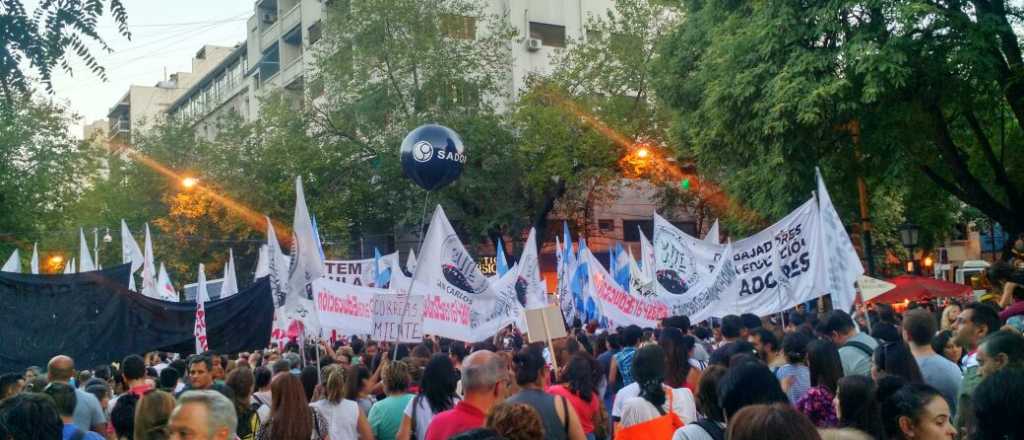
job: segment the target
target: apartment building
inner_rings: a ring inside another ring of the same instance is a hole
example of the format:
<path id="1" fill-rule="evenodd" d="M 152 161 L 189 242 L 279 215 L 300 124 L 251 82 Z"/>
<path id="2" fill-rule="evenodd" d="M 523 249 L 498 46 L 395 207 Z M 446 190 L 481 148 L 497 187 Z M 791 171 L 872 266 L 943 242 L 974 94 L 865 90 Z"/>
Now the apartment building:
<path id="1" fill-rule="evenodd" d="M 233 51 L 233 48 L 207 45 L 200 49 L 192 60 L 192 68 L 190 72 L 175 72 L 166 79 L 158 82 L 153 86 L 131 85 L 126 93 L 108 112 L 108 134 L 110 142 L 117 143 L 130 144 L 132 131 L 144 131 L 162 120 L 171 104 L 194 84 L 204 78 L 211 69 L 218 64 Z"/>

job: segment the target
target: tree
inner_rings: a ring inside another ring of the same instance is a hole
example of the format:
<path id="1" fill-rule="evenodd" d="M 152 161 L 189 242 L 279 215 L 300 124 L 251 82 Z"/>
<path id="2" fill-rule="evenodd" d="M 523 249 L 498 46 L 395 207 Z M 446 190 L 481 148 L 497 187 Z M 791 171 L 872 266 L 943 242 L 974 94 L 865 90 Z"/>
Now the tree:
<path id="1" fill-rule="evenodd" d="M 14 246 L 30 252 L 33 241 L 41 241 L 43 248 L 77 243 L 77 230 L 66 223 L 73 206 L 83 192 L 88 178 L 97 168 L 96 153 L 87 145 L 69 136 L 66 128 L 75 122 L 75 118 L 64 108 L 54 104 L 23 97 L 10 101 L 0 101 L 0 207 L 0 230 L 5 238 L 0 245 L 0 252 L 7 254 Z"/>
<path id="2" fill-rule="evenodd" d="M 82 60 L 90 71 L 106 80 L 105 70 L 86 45 L 89 41 L 99 44 L 104 51 L 111 50 L 97 32 L 97 20 L 108 12 L 112 15 L 120 34 L 129 39 L 131 35 L 127 27 L 127 12 L 121 0 L 42 0 L 31 14 L 25 9 L 22 0 L 0 0 L 0 38 L 5 43 L 0 54 L 0 88 L 9 102 L 15 94 L 28 93 L 31 88 L 30 75 L 23 71 L 25 63 L 39 74 L 39 79 L 48 91 L 52 91 L 51 77 L 56 66 L 69 73 L 73 72 L 68 55 L 69 51 Z"/>
<path id="3" fill-rule="evenodd" d="M 951 195 L 982 212 L 1015 234 L 1024 231 L 1020 185 L 1024 175 L 1020 143 L 1024 116 L 1024 84 L 1019 81 L 1024 68 L 1018 36 L 1012 27 L 1022 12 L 1000 0 L 952 1 L 898 0 L 810 2 L 713 2 L 683 0 L 684 21 L 663 44 L 656 70 L 659 96 L 679 114 L 673 123 L 679 144 L 697 158 L 700 166 L 724 182 L 729 191 L 761 211 L 776 217 L 806 198 L 813 185 L 813 166 L 821 164 L 845 219 L 856 219 L 856 177 L 866 178 L 875 214 L 902 207 L 907 220 L 939 226 L 949 224 L 956 209 L 947 202 Z M 943 209 L 917 209 L 936 201 Z"/>

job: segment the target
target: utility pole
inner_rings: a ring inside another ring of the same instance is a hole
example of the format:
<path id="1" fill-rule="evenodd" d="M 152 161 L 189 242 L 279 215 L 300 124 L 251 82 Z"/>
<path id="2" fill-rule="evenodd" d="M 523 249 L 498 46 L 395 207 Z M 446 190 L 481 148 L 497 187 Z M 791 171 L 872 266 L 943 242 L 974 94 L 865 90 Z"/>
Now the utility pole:
<path id="1" fill-rule="evenodd" d="M 847 126 L 853 140 L 855 151 L 854 149 L 856 162 L 861 166 L 858 172 L 857 179 L 863 246 L 864 244 L 864 254 L 867 261 L 867 269 L 868 275 L 875 275 L 875 267 L 869 210 L 867 186 L 863 174 L 863 163 L 860 151 L 860 133 L 861 135 L 859 120 L 854 119 Z"/>

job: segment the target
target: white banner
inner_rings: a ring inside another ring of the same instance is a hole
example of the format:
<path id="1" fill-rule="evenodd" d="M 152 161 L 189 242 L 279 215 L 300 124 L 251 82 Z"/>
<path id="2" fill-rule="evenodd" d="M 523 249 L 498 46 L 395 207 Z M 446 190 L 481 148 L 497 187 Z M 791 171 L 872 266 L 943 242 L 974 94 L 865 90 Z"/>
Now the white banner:
<path id="1" fill-rule="evenodd" d="M 820 241 L 823 253 L 828 260 L 827 275 L 827 291 L 831 294 L 833 308 L 849 312 L 853 307 L 856 296 L 856 290 L 854 284 L 865 271 L 842 222 L 832 203 L 831 199 L 819 170 L 816 170 L 821 228 L 822 237 Z"/>
<path id="2" fill-rule="evenodd" d="M 423 332 L 466 342 L 476 342 L 492 336 L 507 321 L 512 310 L 498 300 L 499 295 L 481 272 L 475 259 L 468 253 L 447 219 L 442 208 L 438 206 L 434 213 L 421 250 L 416 276 L 411 294 L 425 296 Z"/>
<path id="3" fill-rule="evenodd" d="M 692 237 L 679 230 L 659 216 L 655 215 L 656 292 L 658 297 L 676 309 L 685 303 L 688 316 L 697 321 L 705 317 L 729 314 L 750 313 L 762 316 L 780 312 L 798 304 L 820 296 L 825 292 L 826 259 L 820 248 L 819 214 L 816 201 L 811 199 L 780 221 L 757 234 L 733 244 L 733 252 L 728 259 L 735 276 L 723 274 L 717 277 L 712 276 L 721 264 L 728 246 L 717 245 Z M 720 285 L 727 278 L 732 278 L 729 285 L 720 290 L 721 299 L 697 308 L 689 298 L 693 295 L 707 295 L 708 286 Z"/>
<path id="4" fill-rule="evenodd" d="M 370 334 L 373 328 L 373 302 L 376 295 L 382 293 L 380 289 L 344 283 L 325 278 L 319 278 L 312 283 L 315 302 L 321 325 L 326 330 L 336 330 L 339 334 L 350 335 L 361 335 Z"/>
<path id="5" fill-rule="evenodd" d="M 375 341 L 384 341 L 404 343 L 417 343 L 422 341 L 423 337 L 424 296 L 397 295 L 386 293 L 379 293 L 374 295 L 371 339 Z"/>

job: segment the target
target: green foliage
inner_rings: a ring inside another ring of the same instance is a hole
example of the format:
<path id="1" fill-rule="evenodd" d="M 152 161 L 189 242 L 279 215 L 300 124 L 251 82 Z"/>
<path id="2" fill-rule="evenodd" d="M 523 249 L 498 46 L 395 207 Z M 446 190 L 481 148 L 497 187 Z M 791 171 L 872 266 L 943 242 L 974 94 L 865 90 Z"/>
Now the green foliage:
<path id="1" fill-rule="evenodd" d="M 29 13 L 25 8 L 22 0 L 0 0 L 0 37 L 3 41 L 4 50 L 0 50 L 0 89 L 9 102 L 17 94 L 26 94 L 32 89 L 30 75 L 23 70 L 27 66 L 37 72 L 47 91 L 52 92 L 51 78 L 56 67 L 70 73 L 69 52 L 83 61 L 90 71 L 105 80 L 105 70 L 86 46 L 87 42 L 98 43 L 105 52 L 111 50 L 97 32 L 97 20 L 109 12 L 117 25 L 120 34 L 130 40 L 131 35 L 127 27 L 127 12 L 121 0 L 42 0 L 34 11 Z"/>
<path id="2" fill-rule="evenodd" d="M 1020 13 L 999 1 L 938 3 L 920 0 L 796 2 L 716 2 L 682 1 L 685 20 L 663 43 L 655 70 L 658 96 L 679 113 L 672 126 L 680 147 L 725 186 L 728 192 L 768 218 L 776 218 L 806 198 L 813 185 L 813 167 L 821 166 L 842 217 L 851 223 L 858 219 L 856 175 L 864 176 L 871 195 L 872 215 L 884 235 L 904 219 L 891 214 L 903 211 L 905 219 L 925 226 L 929 240 L 940 239 L 958 210 L 950 195 L 977 208 L 1012 231 L 1022 231 L 1019 189 L 1024 178 L 1019 143 L 1024 106 L 1024 91 L 1015 79 L 1022 73 L 1019 39 L 1009 23 Z M 992 142 L 1004 130 L 1006 143 Z"/>

